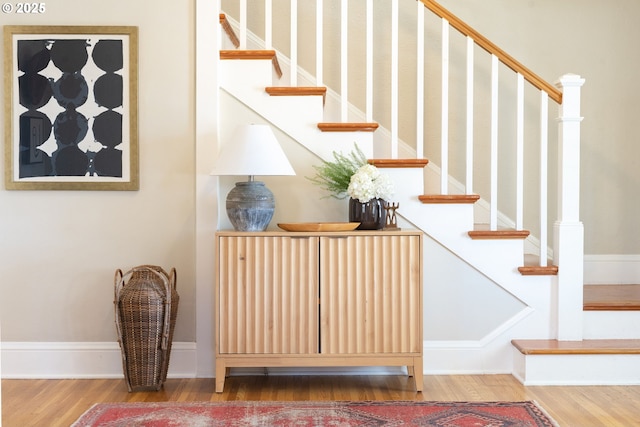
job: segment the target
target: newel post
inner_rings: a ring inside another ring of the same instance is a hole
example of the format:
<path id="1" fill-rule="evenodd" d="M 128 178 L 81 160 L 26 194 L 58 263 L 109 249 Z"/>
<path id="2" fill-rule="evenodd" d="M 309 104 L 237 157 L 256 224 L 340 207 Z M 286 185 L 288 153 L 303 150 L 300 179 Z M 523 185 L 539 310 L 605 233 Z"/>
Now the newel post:
<path id="1" fill-rule="evenodd" d="M 563 101 L 559 109 L 558 166 L 558 215 L 554 227 L 554 264 L 559 266 L 557 284 L 557 339 L 562 340 L 583 340 L 583 290 L 584 228 L 579 216 L 580 200 L 580 128 L 582 119 L 580 112 L 581 88 L 585 81 L 578 75 L 568 74 L 562 76 L 556 85 L 563 91 Z"/>

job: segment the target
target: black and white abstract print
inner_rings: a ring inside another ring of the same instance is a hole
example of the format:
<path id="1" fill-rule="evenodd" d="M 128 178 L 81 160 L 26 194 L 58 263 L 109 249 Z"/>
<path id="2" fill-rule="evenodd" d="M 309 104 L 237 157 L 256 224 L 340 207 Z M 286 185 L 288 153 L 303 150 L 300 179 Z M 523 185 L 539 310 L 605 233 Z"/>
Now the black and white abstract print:
<path id="1" fill-rule="evenodd" d="M 127 114 L 129 108 L 127 104 L 126 65 L 126 47 L 123 39 L 117 37 L 70 35 L 58 38 L 39 37 L 17 40 L 15 45 L 16 81 L 14 107 L 19 110 L 14 113 L 17 127 L 14 138 L 19 138 L 18 150 L 14 155 L 18 170 L 13 172 L 18 179 L 53 177 L 72 180 L 81 176 L 83 181 L 105 181 L 127 178 L 128 149 Z"/>

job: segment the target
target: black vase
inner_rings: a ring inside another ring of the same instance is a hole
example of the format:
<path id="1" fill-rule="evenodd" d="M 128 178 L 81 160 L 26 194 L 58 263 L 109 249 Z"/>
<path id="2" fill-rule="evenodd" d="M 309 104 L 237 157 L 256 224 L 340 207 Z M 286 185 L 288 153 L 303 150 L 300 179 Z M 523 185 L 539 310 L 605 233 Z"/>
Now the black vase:
<path id="1" fill-rule="evenodd" d="M 386 211 L 384 207 L 385 201 L 379 198 L 373 199 L 365 203 L 361 203 L 358 199 L 350 198 L 349 203 L 349 222 L 360 222 L 360 225 L 356 228 L 359 230 L 378 230 L 383 229 L 386 223 Z"/>

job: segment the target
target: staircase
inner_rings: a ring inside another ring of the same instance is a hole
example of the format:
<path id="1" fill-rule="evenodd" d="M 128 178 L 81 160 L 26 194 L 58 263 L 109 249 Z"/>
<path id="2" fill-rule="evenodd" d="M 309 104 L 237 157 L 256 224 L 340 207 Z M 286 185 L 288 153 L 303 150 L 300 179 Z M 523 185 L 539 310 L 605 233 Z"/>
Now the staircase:
<path id="1" fill-rule="evenodd" d="M 555 243 L 555 256 L 568 261 L 559 266 L 548 263 L 545 238 L 537 244 L 543 246 L 538 254 L 527 254 L 531 232 L 518 227 L 497 226 L 495 206 L 487 208 L 490 224 L 476 224 L 481 197 L 475 194 L 446 194 L 451 181 L 445 172 L 427 168 L 428 160 L 419 158 L 376 158 L 377 147 L 374 133 L 387 132 L 367 114 L 359 121 L 326 121 L 328 88 L 324 86 L 279 86 L 273 85 L 297 67 L 295 63 L 282 67 L 281 62 L 285 58 L 273 49 L 246 49 L 235 35 L 234 28 L 244 25 L 234 22 L 232 26 L 225 15 L 220 15 L 220 23 L 233 44 L 232 49 L 221 49 L 220 85 L 222 89 L 321 158 L 330 159 L 334 151 L 343 151 L 356 143 L 376 166 L 386 169 L 397 184 L 394 199 L 402 208 L 397 212 L 405 221 L 422 230 L 431 239 L 523 303 L 523 307 L 488 335 L 475 342 L 425 342 L 425 370 L 432 373 L 479 372 L 511 372 L 525 384 L 640 383 L 640 371 L 633 365 L 640 366 L 640 331 L 628 331 L 623 340 L 604 339 L 605 331 L 592 331 L 590 312 L 582 310 L 582 288 L 576 289 L 572 282 L 581 277 L 571 265 L 573 255 L 561 256 L 562 246 Z M 571 220 L 566 233 L 560 220 L 556 233 L 570 240 L 577 236 L 581 240 L 581 228 L 576 231 L 575 222 Z M 425 184 L 431 177 L 443 182 L 440 188 L 444 194 L 426 194 Z M 413 150 L 392 145 L 385 151 L 394 154 Z M 620 321 L 615 315 L 607 315 L 611 326 L 617 328 Z M 561 341 L 549 338 L 564 337 Z M 565 266 L 567 275 L 561 276 Z M 563 369 L 570 364 L 574 369 Z M 599 375 L 585 375 L 595 372 Z"/>
<path id="2" fill-rule="evenodd" d="M 640 285 L 629 284 L 625 285 L 584 285 L 585 340 L 577 341 L 539 340 L 513 340 L 515 365 L 513 374 L 525 384 L 530 385 L 602 384 L 637 384 L 640 377 L 640 343 L 638 327 L 640 323 Z"/>

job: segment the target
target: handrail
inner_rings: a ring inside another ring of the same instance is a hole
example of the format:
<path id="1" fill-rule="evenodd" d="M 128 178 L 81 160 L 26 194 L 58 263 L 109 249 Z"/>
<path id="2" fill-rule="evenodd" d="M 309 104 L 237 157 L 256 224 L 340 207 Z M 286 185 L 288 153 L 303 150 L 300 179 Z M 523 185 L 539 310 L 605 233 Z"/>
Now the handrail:
<path id="1" fill-rule="evenodd" d="M 549 97 L 559 104 L 562 104 L 562 93 L 557 88 L 540 77 L 511 56 L 485 37 L 442 6 L 433 0 L 419 0 L 428 9 L 441 18 L 447 20 L 449 24 L 465 36 L 471 37 L 479 46 L 489 53 L 495 55 L 504 64 L 515 72 L 520 74 L 535 87 L 547 93 Z"/>

